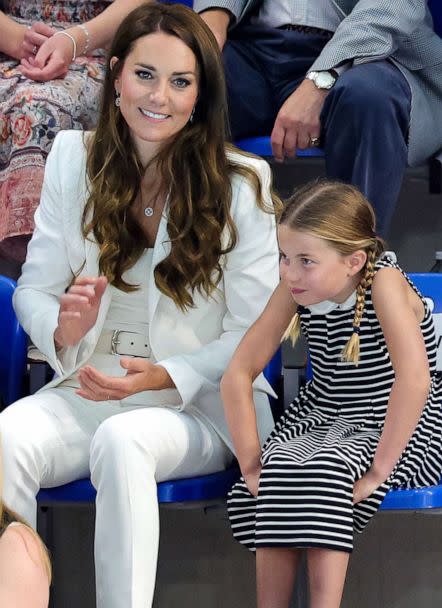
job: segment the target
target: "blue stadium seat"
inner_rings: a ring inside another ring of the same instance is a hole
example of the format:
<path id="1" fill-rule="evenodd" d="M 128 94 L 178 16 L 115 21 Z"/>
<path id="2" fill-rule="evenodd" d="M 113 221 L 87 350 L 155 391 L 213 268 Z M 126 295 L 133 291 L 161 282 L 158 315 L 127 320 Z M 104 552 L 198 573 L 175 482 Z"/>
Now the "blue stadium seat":
<path id="1" fill-rule="evenodd" d="M 208 475 L 162 482 L 157 484 L 158 503 L 203 503 L 211 501 L 224 499 L 233 484 L 240 477 L 239 466 L 235 463 L 229 469 Z M 94 502 L 96 493 L 89 479 L 82 479 L 54 488 L 41 489 L 37 496 L 38 506 L 43 507 L 54 506 L 58 504 L 81 504 Z M 281 375 L 281 356 L 279 350 L 264 371 L 266 377 L 278 395 Z"/>
<path id="2" fill-rule="evenodd" d="M 270 140 L 270 136 L 261 136 L 259 137 L 251 137 L 240 139 L 234 142 L 237 147 L 244 151 L 264 157 L 269 157 L 273 156 Z M 315 157 L 319 158 L 324 156 L 324 151 L 320 148 L 315 147 L 297 151 L 296 153 L 298 157 Z"/>
<path id="3" fill-rule="evenodd" d="M 0 391 L 0 402 L 4 405 L 8 405 L 23 396 L 23 382 L 25 373 L 26 359 L 26 348 L 27 340 L 26 335 L 17 320 L 12 305 L 12 296 L 16 285 L 14 281 L 9 278 L 0 275 Z"/>
<path id="4" fill-rule="evenodd" d="M 380 508 L 382 510 L 410 510 L 442 508 L 442 485 L 440 485 L 416 489 L 402 489 L 390 491 L 385 498 Z M 426 273 L 410 274 L 410 278 L 425 297 L 433 301 L 434 306 L 433 311 L 433 315 L 440 315 L 437 322 L 440 342 L 442 335 L 442 321 L 438 321 L 442 318 L 442 274 Z M 439 343 L 439 354 L 442 347 L 442 343 Z"/>

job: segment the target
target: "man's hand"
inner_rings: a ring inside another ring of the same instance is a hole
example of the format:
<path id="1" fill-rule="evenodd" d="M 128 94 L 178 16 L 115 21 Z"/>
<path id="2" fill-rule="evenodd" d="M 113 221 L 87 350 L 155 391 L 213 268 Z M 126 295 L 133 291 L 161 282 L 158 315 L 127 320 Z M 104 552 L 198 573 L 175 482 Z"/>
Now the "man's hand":
<path id="1" fill-rule="evenodd" d="M 301 84 L 287 99 L 282 106 L 277 116 L 271 136 L 272 150 L 276 161 L 282 162 L 286 156 L 290 158 L 295 156 L 297 148 L 304 149 L 310 147 L 312 138 L 319 138 L 321 132 L 320 115 L 329 90 L 318 89 L 312 81 L 305 79 Z"/>
<path id="2" fill-rule="evenodd" d="M 201 18 L 204 20 L 214 35 L 218 43 L 220 50 L 222 51 L 226 41 L 228 27 L 231 15 L 228 11 L 221 9 L 211 9 L 200 13 Z"/>
<path id="3" fill-rule="evenodd" d="M 127 370 L 127 374 L 122 377 L 109 376 L 87 365 L 79 370 L 78 377 L 81 388 L 75 392 L 80 396 L 93 401 L 120 400 L 136 393 L 148 390 L 160 390 L 166 388 L 174 388 L 175 384 L 164 367 L 154 364 L 147 359 L 123 357 L 120 361 L 121 367 Z"/>

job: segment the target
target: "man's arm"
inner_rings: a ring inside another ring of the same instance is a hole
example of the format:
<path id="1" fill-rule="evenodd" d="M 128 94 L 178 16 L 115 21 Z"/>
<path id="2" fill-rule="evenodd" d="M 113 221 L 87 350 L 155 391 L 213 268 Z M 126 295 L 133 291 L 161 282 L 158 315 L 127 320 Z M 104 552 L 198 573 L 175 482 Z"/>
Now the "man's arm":
<path id="1" fill-rule="evenodd" d="M 258 3 L 256 0 L 217 0 L 213 1 L 207 0 L 194 0 L 193 7 L 196 12 L 201 13 L 205 11 L 218 9 L 223 10 L 230 14 L 232 22 L 236 22 L 242 19 L 246 13 Z"/>
<path id="2" fill-rule="evenodd" d="M 329 70 L 349 61 L 360 63 L 367 62 L 389 57 L 393 54 L 404 39 L 412 35 L 415 30 L 421 26 L 425 19 L 427 4 L 424 0 L 359 0 L 353 10 L 340 24 L 333 37 L 327 44 L 311 67 L 313 71 Z"/>

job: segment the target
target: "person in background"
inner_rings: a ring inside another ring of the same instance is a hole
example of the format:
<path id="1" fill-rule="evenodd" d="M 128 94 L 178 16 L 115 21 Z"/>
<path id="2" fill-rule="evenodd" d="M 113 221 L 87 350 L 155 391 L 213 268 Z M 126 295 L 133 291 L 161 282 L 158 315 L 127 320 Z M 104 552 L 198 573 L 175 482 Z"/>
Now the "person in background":
<path id="1" fill-rule="evenodd" d="M 296 150 L 320 145 L 324 148 L 327 177 L 356 185 L 376 208 L 379 233 L 385 236 L 388 232 L 407 164 L 416 167 L 442 148 L 442 39 L 435 33 L 426 0 L 236 0 L 195 0 L 194 7 L 213 31 L 223 52 L 227 79 L 231 129 L 234 138 L 271 134 L 273 153 L 277 161 L 294 157 Z"/>
<path id="2" fill-rule="evenodd" d="M 310 608 L 339 608 L 355 532 L 362 532 L 377 510 L 389 489 L 424 487 L 439 483 L 442 470 L 442 375 L 436 371 L 436 341 L 431 308 L 397 264 L 393 252 L 384 252 L 384 243 L 376 233 L 373 209 L 357 188 L 340 183 L 321 181 L 301 187 L 287 202 L 278 225 L 281 281 L 265 310 L 242 340 L 221 382 L 221 392 L 232 437 L 243 477 L 228 496 L 228 509 L 234 538 L 256 553 L 258 608 L 288 608 L 301 552 L 306 551 L 310 588 Z M 284 414 L 261 450 L 253 414 L 252 383 L 285 337 L 296 340 L 301 330 L 308 343 L 313 375 Z"/>
<path id="3" fill-rule="evenodd" d="M 105 66 L 104 47 L 108 46 L 119 24 L 131 10 L 141 4 L 142 0 L 76 0 L 69 2 L 58 0 L 49 3 L 44 1 L 6 0 L 0 15 L 0 255 L 22 263 L 26 254 L 26 247 L 34 227 L 34 213 L 39 201 L 46 158 L 56 135 L 62 129 L 91 130 L 96 124 L 99 100 Z"/>
<path id="4" fill-rule="evenodd" d="M 49 600 L 49 588 L 51 580 L 51 567 L 48 553 L 39 536 L 15 513 L 2 502 L 2 476 L 0 472 L 0 606 L 15 608 L 47 608 Z"/>
<path id="5" fill-rule="evenodd" d="M 8 407 L 0 416 L 5 462 L 5 496 L 30 523 L 35 524 L 37 491 L 90 475 L 97 492 L 95 546 L 97 608 L 147 608 L 153 602 L 159 535 L 157 481 L 207 474 L 227 468 L 234 459 L 219 392 L 219 381 L 239 341 L 264 308 L 278 281 L 278 254 L 270 168 L 265 161 L 239 152 L 225 142 L 226 102 L 221 55 L 211 31 L 196 13 L 182 5 L 146 4 L 132 12 L 120 26 L 111 47 L 97 128 L 94 132 L 64 131 L 57 136 L 48 159 L 40 206 L 36 213 L 36 227 L 13 301 L 20 322 L 56 372 L 58 377 L 41 391 Z M 267 394 L 272 391 L 262 376 L 254 386 L 257 422 L 262 442 L 274 427 Z"/>

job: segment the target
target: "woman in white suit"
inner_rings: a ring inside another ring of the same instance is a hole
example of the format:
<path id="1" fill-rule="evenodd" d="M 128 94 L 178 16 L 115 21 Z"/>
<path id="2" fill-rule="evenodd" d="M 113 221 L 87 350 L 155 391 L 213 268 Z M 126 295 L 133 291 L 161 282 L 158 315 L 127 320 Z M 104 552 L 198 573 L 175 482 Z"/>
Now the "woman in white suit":
<path id="1" fill-rule="evenodd" d="M 35 216 L 36 226 L 14 301 L 19 319 L 37 347 L 45 354 L 58 376 L 37 394 L 20 400 L 0 415 L 5 461 L 5 501 L 14 505 L 19 514 L 35 524 L 36 510 L 35 497 L 40 487 L 56 486 L 90 474 L 97 493 L 95 550 L 98 608 L 145 608 L 152 604 L 159 534 L 156 481 L 209 473 L 227 467 L 233 458 L 219 394 L 219 380 L 242 335 L 260 314 L 278 280 L 278 256 L 269 169 L 266 162 L 243 155 L 224 143 L 226 108 L 222 66 L 214 37 L 196 14 L 182 6 L 146 4 L 132 12 L 120 26 L 111 48 L 99 123 L 94 133 L 62 132 L 57 137 L 48 158 L 41 202 Z M 263 441 L 273 425 L 267 395 L 271 390 L 262 377 L 255 386 L 256 415 Z"/>

